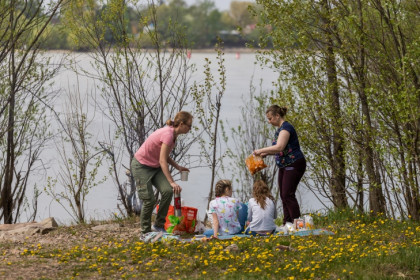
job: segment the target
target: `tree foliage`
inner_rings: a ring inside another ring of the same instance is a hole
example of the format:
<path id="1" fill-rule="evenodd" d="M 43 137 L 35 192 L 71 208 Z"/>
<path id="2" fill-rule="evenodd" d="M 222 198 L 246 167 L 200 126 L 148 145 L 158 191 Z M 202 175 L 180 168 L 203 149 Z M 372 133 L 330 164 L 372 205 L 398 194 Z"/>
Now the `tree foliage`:
<path id="1" fill-rule="evenodd" d="M 52 96 L 51 92 L 47 91 L 49 81 L 55 73 L 56 67 L 45 67 L 49 59 L 40 55 L 40 41 L 47 27 L 62 5 L 63 1 L 50 1 L 47 6 L 41 1 L 0 1 L 0 122 L 0 218 L 6 223 L 15 223 L 23 211 L 24 203 L 27 199 L 28 189 L 33 188 L 36 194 L 36 185 L 31 185 L 29 181 L 37 164 L 41 152 L 48 138 L 48 127 L 46 109 L 50 103 Z"/>
<path id="2" fill-rule="evenodd" d="M 265 52 L 271 58 L 261 57 L 260 61 L 280 71 L 278 87 L 278 101 L 289 105 L 309 162 L 308 174 L 310 187 L 315 187 L 318 193 L 330 199 L 336 207 L 345 207 L 346 203 L 338 204 L 337 192 L 361 210 L 367 208 L 375 213 L 383 212 L 404 217 L 420 218 L 419 173 L 419 125 L 420 121 L 419 60 L 419 7 L 416 1 L 382 1 L 378 0 L 342 1 L 257 1 L 264 9 L 255 11 L 261 20 L 260 27 L 265 28 L 270 24 L 270 40 L 274 46 L 273 50 Z M 337 189 L 336 178 L 344 179 L 342 189 Z M 365 199 L 365 192 L 370 199 Z"/>
<path id="3" fill-rule="evenodd" d="M 217 41 L 217 37 L 224 32 L 230 32 L 239 29 L 243 30 L 242 34 L 225 38 L 225 46 L 237 46 L 239 38 L 242 47 L 245 47 L 244 42 L 249 42 L 256 39 L 255 32 L 247 27 L 253 26 L 255 22 L 248 10 L 248 6 L 255 4 L 252 2 L 239 2 L 233 1 L 230 11 L 219 11 L 211 0 L 202 0 L 188 6 L 184 0 L 176 0 L 172 1 L 155 1 L 156 7 L 156 12 L 160 20 L 156 29 L 163 41 L 171 40 L 171 34 L 170 29 L 175 22 L 184 29 L 185 36 L 188 42 L 189 48 L 212 48 Z M 49 50 L 56 49 L 83 51 L 89 51 L 90 44 L 82 44 L 80 38 L 75 35 L 72 29 L 67 23 L 66 18 L 63 14 L 65 10 L 64 9 L 55 15 L 49 23 L 40 42 L 40 48 Z M 125 1 L 125 7 L 124 16 L 126 20 L 124 28 L 126 33 L 134 37 L 140 37 L 144 30 L 145 26 L 142 20 L 143 14 L 148 14 L 147 1 Z M 89 10 L 94 11 L 96 15 L 102 14 L 107 5 L 107 1 L 93 1 L 87 0 L 83 5 L 90 8 L 79 12 L 82 12 L 77 16 L 86 17 Z M 112 44 L 116 44 L 119 39 L 118 34 L 114 34 L 110 29 L 112 27 L 106 27 L 104 34 L 105 41 Z M 147 48 L 154 48 L 153 44 L 147 37 L 143 37 L 142 47 Z M 80 1 L 68 1 L 69 4 L 75 6 L 81 4 Z M 37 10 L 33 4 L 28 9 L 32 10 L 26 14 L 34 13 Z M 150 21 L 146 26 L 152 24 Z M 28 1 L 20 1 L 23 3 Z"/>

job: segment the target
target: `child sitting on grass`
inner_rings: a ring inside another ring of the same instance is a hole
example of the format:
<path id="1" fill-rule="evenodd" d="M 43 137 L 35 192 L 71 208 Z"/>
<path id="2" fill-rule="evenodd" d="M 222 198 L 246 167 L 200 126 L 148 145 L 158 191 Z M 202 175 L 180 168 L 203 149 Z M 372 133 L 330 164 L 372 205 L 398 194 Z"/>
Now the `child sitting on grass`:
<path id="1" fill-rule="evenodd" d="M 212 237 L 216 238 L 223 235 L 230 235 L 237 234 L 243 231 L 247 214 L 243 214 L 247 207 L 237 199 L 232 197 L 232 185 L 230 180 L 220 180 L 216 183 L 215 190 L 215 194 L 216 198 L 210 202 L 209 211 L 211 215 L 212 225 L 213 229 L 208 230 L 203 233 L 208 237 Z"/>
<path id="2" fill-rule="evenodd" d="M 244 234 L 259 235 L 265 235 L 274 233 L 276 226 L 274 222 L 277 217 L 277 213 L 276 208 L 274 203 L 274 199 L 268 187 L 264 181 L 260 180 L 254 183 L 253 188 L 253 198 L 250 199 L 248 205 L 248 222 L 249 224 Z"/>

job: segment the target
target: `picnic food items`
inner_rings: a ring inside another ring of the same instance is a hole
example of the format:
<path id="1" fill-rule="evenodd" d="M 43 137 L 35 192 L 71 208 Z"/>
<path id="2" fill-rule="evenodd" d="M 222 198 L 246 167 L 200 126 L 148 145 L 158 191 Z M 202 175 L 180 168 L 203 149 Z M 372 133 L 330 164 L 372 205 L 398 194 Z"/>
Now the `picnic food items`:
<path id="1" fill-rule="evenodd" d="M 263 158 L 260 156 L 256 156 L 253 154 L 252 154 L 248 156 L 245 161 L 247 167 L 252 175 L 253 175 L 257 172 L 260 171 L 266 167 L 268 166 L 264 163 L 264 162 Z"/>
<path id="2" fill-rule="evenodd" d="M 305 223 L 304 219 L 300 219 L 301 218 L 297 219 L 294 219 L 294 228 L 297 230 L 305 229 Z"/>

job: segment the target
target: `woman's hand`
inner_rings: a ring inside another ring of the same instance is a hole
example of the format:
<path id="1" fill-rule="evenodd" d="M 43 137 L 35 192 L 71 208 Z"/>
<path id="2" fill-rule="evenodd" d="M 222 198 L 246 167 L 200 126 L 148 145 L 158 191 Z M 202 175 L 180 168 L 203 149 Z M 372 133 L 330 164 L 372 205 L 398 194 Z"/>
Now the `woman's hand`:
<path id="1" fill-rule="evenodd" d="M 173 192 L 176 193 L 181 193 L 182 189 L 176 182 L 171 182 L 170 184 L 173 189 Z"/>
<path id="2" fill-rule="evenodd" d="M 255 156 L 260 156 L 264 157 L 268 155 L 268 153 L 266 152 L 262 152 L 262 149 L 257 149 L 259 150 L 254 150 L 253 153 Z"/>
<path id="3" fill-rule="evenodd" d="M 190 171 L 188 168 L 181 166 L 178 165 L 178 169 L 180 172 L 185 171 L 191 172 Z"/>

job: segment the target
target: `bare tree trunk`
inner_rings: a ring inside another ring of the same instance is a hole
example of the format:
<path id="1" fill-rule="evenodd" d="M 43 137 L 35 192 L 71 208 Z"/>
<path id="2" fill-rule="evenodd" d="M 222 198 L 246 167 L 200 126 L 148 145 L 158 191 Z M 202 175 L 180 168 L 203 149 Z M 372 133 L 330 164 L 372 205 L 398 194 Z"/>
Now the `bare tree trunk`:
<path id="1" fill-rule="evenodd" d="M 12 82 L 10 96 L 9 108 L 7 132 L 7 150 L 4 183 L 1 194 L 1 206 L 3 210 L 4 220 L 4 224 L 11 224 L 13 220 L 12 213 L 13 215 L 13 202 L 12 191 L 13 177 L 15 157 L 14 132 L 15 99 L 14 84 L 13 79 Z"/>
<path id="2" fill-rule="evenodd" d="M 329 19 L 330 14 L 328 1 L 324 0 L 323 5 L 327 15 L 324 19 L 325 27 L 325 34 L 327 43 L 325 51 L 325 59 L 326 63 L 328 95 L 331 101 L 330 107 L 332 112 L 332 117 L 335 121 L 335 125 L 332 126 L 333 133 L 332 146 L 333 150 L 331 162 L 332 171 L 331 172 L 331 183 L 330 188 L 334 204 L 336 208 L 346 208 L 348 205 L 345 188 L 345 173 L 344 132 L 340 108 L 340 98 L 337 77 L 335 53 L 333 47 L 332 35 L 330 33 L 330 27 L 331 23 Z"/>
<path id="3" fill-rule="evenodd" d="M 373 141 L 372 136 L 373 128 L 371 119 L 369 106 L 365 90 L 366 90 L 366 67 L 365 38 L 362 34 L 361 40 L 359 44 L 359 64 L 355 70 L 359 82 L 358 93 L 362 107 L 362 113 L 366 121 L 366 129 L 365 136 L 366 140 L 364 148 L 366 152 L 365 160 L 367 175 L 369 179 L 369 201 L 370 209 L 374 214 L 385 213 L 385 199 L 382 190 L 380 175 L 376 172 L 374 163 L 375 155 L 372 147 L 373 145 Z M 359 0 L 357 2 L 358 7 L 360 31 L 364 33 L 364 22 L 363 7 L 361 1 Z"/>
<path id="4" fill-rule="evenodd" d="M 207 106 L 209 115 L 199 116 L 199 120 L 203 125 L 210 139 L 212 149 L 211 154 L 204 150 L 206 160 L 211 170 L 211 178 L 209 195 L 206 208 L 207 210 L 213 197 L 213 191 L 217 169 L 220 165 L 222 157 L 217 157 L 219 136 L 219 124 L 222 102 L 221 102 L 226 89 L 226 72 L 221 43 L 220 40 L 216 45 L 219 79 L 217 82 L 211 73 L 210 64 L 211 62 L 207 60 L 204 72 L 206 76 L 203 88 L 200 93 L 198 92 L 195 93 L 198 103 L 205 96 L 208 102 L 199 105 L 201 106 Z M 212 97 L 212 91 L 216 91 L 214 101 Z M 202 112 L 206 111 L 202 107 L 198 108 Z M 208 218 L 206 214 L 204 221 L 205 223 Z"/>
<path id="5" fill-rule="evenodd" d="M 15 63 L 15 43 L 14 28 L 12 27 L 10 31 L 11 33 L 10 40 L 11 44 L 10 51 L 11 62 L 9 66 L 10 70 L 9 71 L 10 91 L 8 116 L 7 135 L 7 148 L 6 157 L 5 174 L 4 183 L 1 194 L 1 206 L 3 210 L 3 216 L 5 224 L 11 224 L 13 220 L 13 202 L 12 189 L 14 168 L 15 158 L 14 131 L 15 123 L 14 125 L 15 113 L 15 93 L 16 86 Z M 13 25 L 14 21 L 14 14 L 12 11 L 10 14 L 10 19 L 9 23 Z"/>
<path id="6" fill-rule="evenodd" d="M 419 187 L 419 183 L 417 179 L 418 177 L 415 160 L 414 159 L 409 161 L 409 170 L 410 178 L 412 178 L 411 187 L 412 185 L 411 191 L 412 189 L 412 211 L 411 215 L 413 220 L 419 221 L 420 219 L 420 200 Z"/>
<path id="7" fill-rule="evenodd" d="M 363 163 L 361 158 L 359 157 L 358 156 L 357 177 L 357 188 L 356 186 L 357 192 L 357 199 L 358 197 L 357 203 L 357 207 L 361 214 L 362 213 L 364 212 L 364 193 L 363 182 L 364 178 L 363 173 Z M 359 156 L 360 155 L 363 153 L 359 152 Z"/>
<path id="8" fill-rule="evenodd" d="M 334 52 L 331 46 L 328 46 L 327 52 L 327 68 L 328 82 L 330 89 L 330 94 L 332 98 L 332 103 L 331 105 L 333 118 L 337 121 L 335 126 L 333 126 L 333 152 L 332 167 L 331 188 L 333 196 L 334 205 L 339 208 L 346 208 L 348 205 L 345 189 L 345 173 L 344 142 L 343 135 L 344 135 L 341 118 L 339 97 L 339 93 L 337 83 L 337 76 L 335 66 Z"/>
<path id="9" fill-rule="evenodd" d="M 396 217 L 396 212 L 394 208 L 394 206 L 392 202 L 391 194 L 389 189 L 386 184 L 384 190 L 387 201 L 387 206 L 388 204 L 387 211 L 389 208 L 389 210 L 386 214 L 389 218 L 391 215 L 394 220 Z M 381 164 L 380 169 L 382 178 L 385 178 L 386 176 L 386 171 Z"/>
<path id="10" fill-rule="evenodd" d="M 213 196 L 214 183 L 216 174 L 217 155 L 218 125 L 219 121 L 221 104 L 220 100 L 219 99 L 216 103 L 216 114 L 215 125 L 214 130 L 212 136 L 212 144 L 213 148 L 212 155 L 212 163 L 211 168 L 212 172 L 210 188 L 208 200 L 206 209 L 209 209 L 209 205 Z M 207 216 L 206 214 L 204 222 L 208 221 L 207 220 Z"/>

